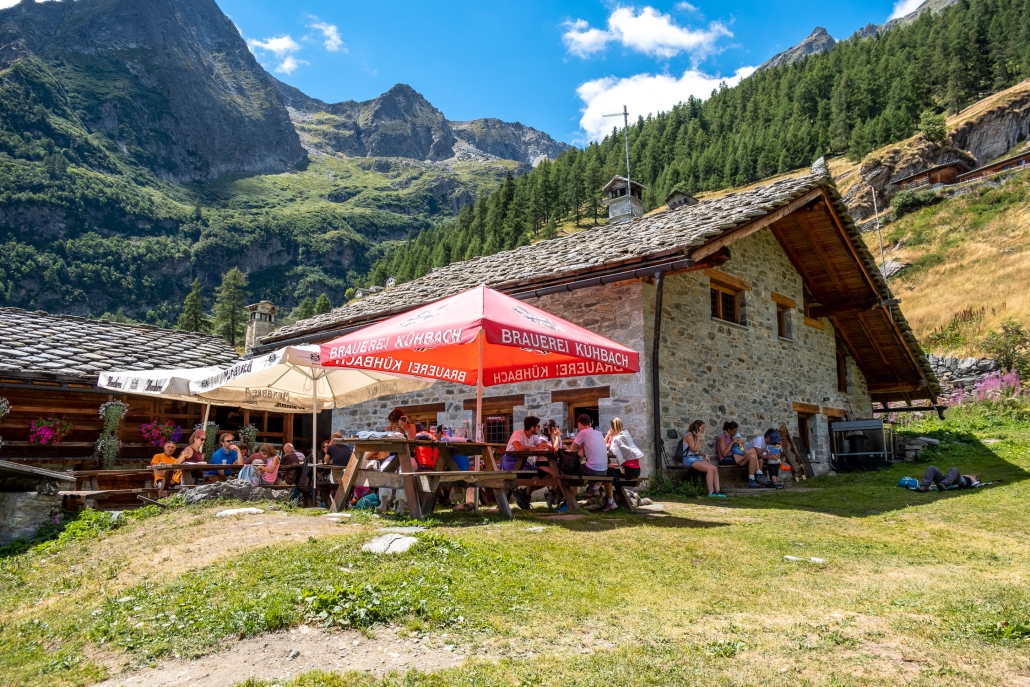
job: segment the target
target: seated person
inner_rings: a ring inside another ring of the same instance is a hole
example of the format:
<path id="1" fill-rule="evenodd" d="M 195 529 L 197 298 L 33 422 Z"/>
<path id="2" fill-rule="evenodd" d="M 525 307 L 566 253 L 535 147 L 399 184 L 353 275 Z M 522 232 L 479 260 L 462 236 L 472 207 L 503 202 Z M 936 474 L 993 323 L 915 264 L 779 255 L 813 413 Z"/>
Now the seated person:
<path id="1" fill-rule="evenodd" d="M 942 474 L 936 466 L 929 466 L 917 491 L 927 493 L 931 484 L 935 484 L 939 492 L 948 489 L 977 488 L 983 485 L 976 474 L 962 475 L 957 467 L 950 468 L 947 474 Z"/>
<path id="2" fill-rule="evenodd" d="M 189 463 L 204 463 L 203 446 L 205 442 L 206 436 L 205 430 L 197 430 L 191 435 L 188 446 L 181 451 L 179 456 L 174 462 L 178 464 Z M 203 470 L 192 470 L 189 475 L 195 483 L 203 481 Z M 181 476 L 181 472 L 177 473 Z"/>
<path id="3" fill-rule="evenodd" d="M 438 449 L 424 446 L 419 446 L 415 448 L 415 469 L 419 471 L 431 471 L 435 470 L 439 454 Z M 416 430 L 415 439 L 419 441 L 434 441 L 433 435 L 427 431 L 424 423 L 416 423 Z"/>
<path id="4" fill-rule="evenodd" d="M 745 459 L 748 465 L 749 477 L 748 488 L 761 488 L 771 484 L 763 475 L 761 463 L 765 461 L 768 455 L 767 446 L 774 443 L 780 444 L 781 438 L 777 430 L 770 428 L 762 436 L 756 437 L 745 445 Z"/>
<path id="5" fill-rule="evenodd" d="M 783 489 L 783 485 L 778 482 L 778 476 L 781 464 L 782 449 L 781 442 L 775 442 L 768 445 L 767 449 L 766 466 L 766 470 L 774 488 Z"/>
<path id="6" fill-rule="evenodd" d="M 296 485 L 298 481 L 302 467 L 306 463 L 306 458 L 303 453 L 297 451 L 292 443 L 287 443 L 283 445 L 283 452 L 280 460 L 281 478 L 285 484 L 292 485 Z"/>
<path id="7" fill-rule="evenodd" d="M 615 463 L 609 466 L 608 474 L 617 481 L 621 479 L 633 480 L 639 477 L 641 472 L 640 461 L 644 455 L 635 444 L 629 432 L 624 427 L 620 418 L 614 418 L 611 422 L 610 439 L 607 443 L 609 451 L 614 457 Z"/>
<path id="8" fill-rule="evenodd" d="M 261 458 L 255 459 L 253 463 L 254 468 L 260 475 L 260 481 L 262 485 L 276 484 L 280 462 L 280 458 L 276 450 L 271 444 L 266 443 L 261 446 L 259 453 Z M 263 464 L 257 464 L 261 460 Z"/>
<path id="9" fill-rule="evenodd" d="M 154 471 L 154 488 L 161 490 L 166 489 L 166 485 L 171 486 L 179 483 L 181 475 L 181 471 Z M 177 446 L 175 442 L 171 441 L 167 441 L 163 447 L 163 453 L 155 454 L 149 464 L 154 465 L 174 464 L 176 461 L 174 456 Z"/>
<path id="10" fill-rule="evenodd" d="M 209 464 L 227 465 L 237 463 L 240 458 L 240 452 L 233 444 L 233 435 L 229 433 L 221 435 L 219 439 L 219 447 L 213 452 Z M 221 470 L 210 470 L 205 473 L 208 481 L 218 481 L 226 476 L 226 472 Z"/>
<path id="11" fill-rule="evenodd" d="M 585 477 L 608 477 L 608 455 L 603 434 L 593 426 L 592 419 L 587 414 L 582 414 L 577 417 L 577 428 L 579 432 L 573 441 L 572 448 L 584 462 L 579 467 L 579 474 Z M 605 491 L 607 498 L 607 504 L 614 507 L 614 494 L 612 482 L 605 482 Z M 559 514 L 569 511 L 569 506 L 566 502 L 558 510 Z"/>
<path id="12" fill-rule="evenodd" d="M 527 416 L 524 420 L 524 428 L 513 432 L 506 447 L 506 451 L 501 460 L 500 469 L 507 471 L 514 470 L 519 457 L 507 452 L 512 451 L 520 451 L 540 447 L 549 448 L 550 444 L 547 437 L 542 436 L 540 430 L 540 418 L 533 416 Z"/>
<path id="13" fill-rule="evenodd" d="M 709 460 L 703 449 L 703 437 L 707 426 L 702 420 L 695 420 L 690 425 L 681 442 L 681 447 L 676 448 L 678 454 L 682 451 L 682 461 L 685 466 L 700 472 L 704 474 L 709 498 L 726 498 L 721 491 L 720 477 L 718 473 L 718 467 Z"/>

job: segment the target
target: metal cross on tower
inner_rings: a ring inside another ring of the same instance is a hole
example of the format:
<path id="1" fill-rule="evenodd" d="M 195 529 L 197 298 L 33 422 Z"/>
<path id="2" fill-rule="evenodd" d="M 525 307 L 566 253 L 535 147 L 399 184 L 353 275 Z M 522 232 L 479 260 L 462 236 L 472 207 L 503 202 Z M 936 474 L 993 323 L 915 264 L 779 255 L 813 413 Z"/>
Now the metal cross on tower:
<path id="1" fill-rule="evenodd" d="M 630 158 L 629 153 L 628 130 L 628 109 L 626 105 L 624 105 L 624 109 L 622 113 L 605 114 L 603 117 L 624 117 L 624 123 L 625 147 L 626 164 L 627 196 L 632 196 L 631 187 Z"/>

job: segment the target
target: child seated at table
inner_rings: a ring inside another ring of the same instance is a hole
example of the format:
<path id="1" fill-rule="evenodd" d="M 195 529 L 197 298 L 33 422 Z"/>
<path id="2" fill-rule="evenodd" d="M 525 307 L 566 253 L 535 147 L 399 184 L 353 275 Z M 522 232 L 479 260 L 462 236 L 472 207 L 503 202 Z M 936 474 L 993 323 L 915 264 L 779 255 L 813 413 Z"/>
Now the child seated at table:
<path id="1" fill-rule="evenodd" d="M 435 469 L 439 455 L 438 449 L 424 446 L 419 446 L 415 448 L 415 469 L 419 471 L 433 471 Z M 415 439 L 419 441 L 434 441 L 433 435 L 426 430 L 425 423 L 416 423 L 416 430 Z"/>

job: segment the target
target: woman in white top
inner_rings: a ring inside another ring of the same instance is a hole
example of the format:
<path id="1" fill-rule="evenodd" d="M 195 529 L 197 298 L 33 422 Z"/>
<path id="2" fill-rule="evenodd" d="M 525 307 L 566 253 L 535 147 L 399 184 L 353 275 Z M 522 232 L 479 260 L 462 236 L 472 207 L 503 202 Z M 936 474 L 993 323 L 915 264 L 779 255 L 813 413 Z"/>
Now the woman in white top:
<path id="1" fill-rule="evenodd" d="M 606 438 L 609 451 L 615 458 L 616 464 L 612 467 L 610 466 L 609 474 L 617 479 L 621 478 L 631 480 L 638 478 L 641 471 L 640 464 L 643 454 L 635 444 L 630 434 L 624 427 L 620 418 L 616 418 L 611 421 L 611 427 Z"/>

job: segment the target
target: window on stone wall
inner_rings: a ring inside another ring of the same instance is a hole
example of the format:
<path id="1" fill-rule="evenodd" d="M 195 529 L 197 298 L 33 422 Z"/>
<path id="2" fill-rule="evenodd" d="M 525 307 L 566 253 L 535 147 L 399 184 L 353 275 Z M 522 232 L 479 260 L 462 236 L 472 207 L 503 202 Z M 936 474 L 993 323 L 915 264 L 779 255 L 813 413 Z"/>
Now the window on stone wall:
<path id="1" fill-rule="evenodd" d="M 777 328 L 778 336 L 785 339 L 789 339 L 792 338 L 790 330 L 789 313 L 788 308 L 782 305 L 777 305 L 776 312 Z"/>
<path id="2" fill-rule="evenodd" d="M 838 351 L 836 354 L 837 389 L 841 392 L 847 392 L 848 388 L 847 371 L 847 364 L 845 356 Z"/>
<path id="3" fill-rule="evenodd" d="M 710 288 L 711 300 L 711 314 L 714 319 L 719 319 L 734 323 L 741 324 L 742 320 L 739 304 L 739 292 L 723 285 L 712 283 Z"/>
<path id="4" fill-rule="evenodd" d="M 499 414 L 488 416 L 484 418 L 484 437 L 486 442 L 491 443 L 499 443 L 506 444 L 512 432 L 513 415 L 509 414 Z"/>

